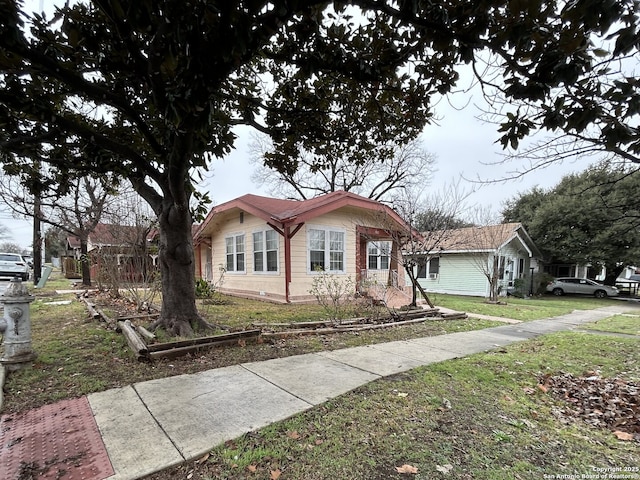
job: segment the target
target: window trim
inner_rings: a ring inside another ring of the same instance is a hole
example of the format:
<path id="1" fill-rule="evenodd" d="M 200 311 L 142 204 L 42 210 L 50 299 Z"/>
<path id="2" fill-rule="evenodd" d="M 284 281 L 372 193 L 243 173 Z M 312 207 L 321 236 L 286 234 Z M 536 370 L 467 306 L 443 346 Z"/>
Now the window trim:
<path id="1" fill-rule="evenodd" d="M 225 254 L 225 261 L 224 263 L 227 274 L 246 274 L 247 259 L 246 236 L 244 232 L 227 233 L 224 238 Z M 243 270 L 238 270 L 238 257 L 239 253 L 243 255 Z M 242 237 L 243 249 L 242 253 L 236 250 L 238 245 L 237 240 L 238 237 Z M 227 249 L 227 239 L 233 239 L 232 243 L 233 247 L 233 252 L 229 253 Z M 233 270 L 229 270 L 228 256 L 233 254 Z"/>
<path id="2" fill-rule="evenodd" d="M 306 229 L 306 252 L 307 261 L 306 263 L 307 273 L 313 275 L 321 273 L 338 274 L 347 274 L 347 234 L 346 229 L 333 226 L 309 225 Z M 324 231 L 324 268 L 321 272 L 311 269 L 311 231 Z M 331 270 L 331 253 L 336 251 L 331 250 L 331 237 L 330 233 L 338 233 L 342 235 L 342 261 L 342 270 Z"/>
<path id="3" fill-rule="evenodd" d="M 278 232 L 277 232 L 271 228 L 266 228 L 262 229 L 258 229 L 253 231 L 251 236 L 252 240 L 252 268 L 254 274 L 263 275 L 278 275 L 280 272 L 280 240 Z M 268 270 L 268 252 L 272 252 L 276 251 L 276 270 Z M 276 248 L 271 250 L 267 250 L 267 232 L 272 232 L 275 234 Z M 263 270 L 256 270 L 255 255 L 259 252 L 262 254 Z M 262 234 L 262 241 L 261 250 L 256 251 L 255 236 L 258 232 Z"/>

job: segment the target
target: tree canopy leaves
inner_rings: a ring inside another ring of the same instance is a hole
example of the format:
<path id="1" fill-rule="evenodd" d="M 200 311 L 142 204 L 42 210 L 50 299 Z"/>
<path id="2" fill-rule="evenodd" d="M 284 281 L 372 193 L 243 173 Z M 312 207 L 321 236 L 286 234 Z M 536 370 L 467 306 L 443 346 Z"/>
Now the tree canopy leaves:
<path id="1" fill-rule="evenodd" d="M 9 174 L 22 174 L 36 189 L 58 185 L 64 191 L 71 176 L 114 174 L 128 179 L 159 217 L 164 307 L 162 316 L 183 325 L 185 318 L 196 318 L 193 273 L 190 201 L 194 191 L 193 170 L 207 168 L 211 159 L 225 156 L 235 145 L 235 125 L 248 125 L 271 136 L 275 147 L 267 162 L 272 168 L 289 173 L 296 171 L 298 154 L 302 149 L 321 158 L 329 151 L 342 153 L 358 165 L 368 162 L 368 153 L 391 140 L 399 146 L 416 137 L 432 118 L 433 98 L 455 91 L 461 65 L 471 65 L 487 94 L 496 94 L 515 104 L 501 127 L 503 145 L 514 145 L 537 128 L 556 129 L 578 135 L 592 125 L 600 131 L 595 140 L 603 149 L 633 156 L 638 154 L 638 80 L 613 71 L 618 62 L 638 52 L 638 0 L 484 0 L 480 2 L 416 0 L 354 0 L 347 3 L 315 0 L 97 0 L 65 3 L 51 17 L 25 12 L 21 1 L 0 0 L 0 145 L 3 166 Z M 29 172 L 35 160 L 49 164 L 49 177 L 39 177 Z M 602 42 L 613 46 L 609 51 L 599 47 Z"/>

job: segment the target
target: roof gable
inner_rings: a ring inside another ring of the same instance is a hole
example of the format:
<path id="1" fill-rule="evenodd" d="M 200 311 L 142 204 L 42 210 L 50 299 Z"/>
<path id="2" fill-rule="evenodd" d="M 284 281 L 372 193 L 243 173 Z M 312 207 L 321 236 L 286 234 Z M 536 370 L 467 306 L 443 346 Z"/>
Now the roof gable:
<path id="1" fill-rule="evenodd" d="M 266 222 L 275 224 L 280 227 L 299 224 L 346 206 L 358 208 L 375 213 L 379 213 L 392 220 L 398 228 L 409 228 L 400 216 L 391 208 L 379 202 L 346 191 L 338 191 L 305 200 L 289 200 L 266 197 L 251 194 L 247 194 L 213 208 L 196 232 L 196 236 L 203 232 L 208 224 L 212 222 L 215 216 L 235 209 L 249 213 L 262 219 Z"/>
<path id="2" fill-rule="evenodd" d="M 523 246 L 527 249 L 532 256 L 540 256 L 539 252 L 531 239 L 524 229 L 521 223 L 507 223 L 494 225 L 475 227 L 466 227 L 449 231 L 442 234 L 442 239 L 438 246 L 442 252 L 446 252 L 485 251 L 486 252 L 499 250 L 514 239 L 518 239 Z"/>

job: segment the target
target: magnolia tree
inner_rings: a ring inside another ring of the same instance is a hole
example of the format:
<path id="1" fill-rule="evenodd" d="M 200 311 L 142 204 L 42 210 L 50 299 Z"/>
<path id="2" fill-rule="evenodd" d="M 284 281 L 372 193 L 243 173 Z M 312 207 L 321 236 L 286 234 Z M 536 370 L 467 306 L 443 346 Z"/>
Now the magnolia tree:
<path id="1" fill-rule="evenodd" d="M 573 2 L 543 0 L 468 2 L 357 0 L 346 3 L 315 0 L 289 1 L 205 0 L 142 0 L 131 2 L 82 0 L 63 4 L 52 17 L 26 12 L 20 2 L 0 2 L 0 150 L 5 171 L 28 181 L 35 161 L 48 165 L 50 175 L 29 185 L 33 190 L 88 174 L 93 176 L 112 175 L 128 179 L 153 210 L 159 222 L 159 267 L 162 279 L 161 325 L 171 333 L 189 335 L 194 327 L 207 327 L 196 310 L 191 206 L 196 190 L 194 171 L 229 153 L 235 144 L 234 125 L 247 125 L 271 137 L 274 148 L 264 163 L 280 172 L 295 173 L 301 150 L 321 159 L 336 152 L 356 165 L 367 165 L 372 153 L 391 142 L 400 146 L 417 137 L 431 120 L 433 100 L 456 90 L 460 68 L 470 65 L 488 94 L 497 90 L 509 103 L 510 113 L 501 126 L 503 143 L 514 146 L 536 128 L 578 131 L 584 124 L 603 124 L 598 140 L 606 150 L 638 150 L 636 78 L 606 67 L 639 50 L 636 0 L 577 1 Z M 526 102 L 536 106 L 535 116 L 517 107 Z M 608 51 L 598 48 L 602 38 L 613 47 Z M 600 98 L 606 99 L 607 110 L 599 109 Z"/>

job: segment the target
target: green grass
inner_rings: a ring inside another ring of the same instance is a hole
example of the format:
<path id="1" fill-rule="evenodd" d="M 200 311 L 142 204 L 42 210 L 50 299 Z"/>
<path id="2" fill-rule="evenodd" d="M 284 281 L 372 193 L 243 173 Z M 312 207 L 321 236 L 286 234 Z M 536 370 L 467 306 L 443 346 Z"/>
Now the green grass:
<path id="1" fill-rule="evenodd" d="M 408 478 L 395 469 L 407 463 L 419 469 L 410 479 L 530 479 L 549 475 L 590 473 L 591 466 L 637 466 L 638 443 L 618 441 L 610 432 L 595 429 L 579 421 L 559 419 L 557 412 L 563 402 L 536 389 L 539 375 L 563 371 L 579 375 L 592 370 L 609 377 L 620 375 L 637 382 L 640 377 L 640 362 L 637 339 L 566 332 L 547 336 L 487 353 L 436 364 L 377 381 L 286 420 L 228 442 L 212 450 L 206 462 L 187 464 L 151 477 L 157 479 L 189 478 L 193 480 L 270 478 L 279 474 L 281 479 Z M 147 364 L 135 361 L 122 336 L 86 315 L 85 305 L 72 294 L 56 295 L 55 289 L 68 289 L 70 281 L 54 278 L 50 289 L 39 291 L 31 309 L 33 345 L 39 356 L 31 368 L 10 374 L 5 385 L 5 413 L 19 411 L 62 399 L 160 377 L 310 352 L 486 328 L 500 323 L 474 318 L 463 320 L 433 320 L 404 327 L 345 334 L 303 336 L 250 345 L 220 348 L 186 357 Z M 613 300 L 548 296 L 527 300 L 509 298 L 506 305 L 488 305 L 482 298 L 435 296 L 436 304 L 467 312 L 529 320 L 612 304 Z M 202 313 L 211 321 L 247 329 L 254 324 L 319 320 L 327 317 L 323 309 L 315 305 L 279 305 L 227 297 L 223 305 L 202 305 Z M 637 317 L 617 316 L 593 324 L 595 328 L 628 333 L 638 326 Z M 116 315 L 121 304 L 103 305 Z M 51 301 L 72 300 L 70 305 L 51 305 Z"/>
<path id="2" fill-rule="evenodd" d="M 99 321 L 89 318 L 84 302 L 78 300 L 74 294 L 56 294 L 54 288 L 47 290 L 38 290 L 35 300 L 31 305 L 32 347 L 38 355 L 31 368 L 10 374 L 5 385 L 5 398 L 3 412 L 13 412 L 33 408 L 59 400 L 147 380 L 181 374 L 194 373 L 208 369 L 299 354 L 463 331 L 480 329 L 498 325 L 497 322 L 475 319 L 445 321 L 435 320 L 403 327 L 332 335 L 308 335 L 253 344 L 214 349 L 176 359 L 155 361 L 150 364 L 138 362 L 129 349 L 123 336 L 115 332 Z M 238 298 L 224 297 L 223 305 L 203 305 L 201 311 L 209 321 L 230 325 L 233 329 L 252 328 L 254 323 L 293 322 L 327 319 L 324 310 L 317 305 L 280 305 Z M 118 317 L 123 305 L 122 300 L 111 301 L 106 297 L 90 297 L 90 302 L 99 302 L 101 309 L 113 318 Z M 54 279 L 52 286 L 69 288 L 66 280 Z M 61 301 L 71 301 L 69 305 L 53 304 Z M 176 340 L 160 336 L 161 341 Z M 104 299 L 110 302 L 102 306 Z"/>
<path id="3" fill-rule="evenodd" d="M 45 285 L 41 288 L 35 288 L 33 282 L 33 278 L 27 282 L 25 282 L 28 286 L 29 290 L 32 295 L 41 296 L 54 295 L 57 290 L 68 290 L 73 289 L 74 283 L 80 284 L 82 280 L 76 279 L 66 279 L 59 269 L 54 269 L 51 273 Z"/>
<path id="4" fill-rule="evenodd" d="M 567 296 L 563 297 L 545 296 L 534 297 L 527 299 L 522 299 L 514 297 L 503 298 L 504 304 L 490 304 L 480 297 L 460 296 L 437 294 L 433 294 L 431 300 L 438 306 L 444 307 L 473 314 L 473 313 L 527 321 L 563 315 L 574 310 L 588 310 L 610 305 L 619 300 L 605 299 L 598 299 L 589 297 Z"/>
<path id="5" fill-rule="evenodd" d="M 395 478 L 508 480 L 542 478 L 546 475 L 580 475 L 592 473 L 592 467 L 633 467 L 638 465 L 639 443 L 618 441 L 609 431 L 597 429 L 580 420 L 559 418 L 557 411 L 564 401 L 536 389 L 539 375 L 562 371 L 580 375 L 596 370 L 603 376 L 613 377 L 623 372 L 627 380 L 640 380 L 640 365 L 636 340 L 575 333 L 558 333 L 491 352 L 436 364 L 374 382 L 289 419 L 245 435 L 212 450 L 207 461 L 199 465 L 190 464 L 154 475 L 152 479 L 184 478 L 188 473 L 193 480 L 213 478 L 232 479 L 270 478 L 271 472 L 280 472 L 282 479 L 332 480 L 342 478 L 391 479 Z M 419 469 L 416 475 L 399 474 L 395 468 L 407 464 Z"/>
<path id="6" fill-rule="evenodd" d="M 219 304 L 208 304 L 202 300 L 198 300 L 199 310 L 210 322 L 228 325 L 234 328 L 239 326 L 243 327 L 255 322 L 260 323 L 274 323 L 297 322 L 324 320 L 328 318 L 326 312 L 319 304 L 279 304 L 222 295 L 218 295 Z"/>
<path id="7" fill-rule="evenodd" d="M 615 315 L 592 323 L 585 326 L 586 329 L 607 332 L 618 333 L 632 335 L 640 335 L 640 316 L 636 315 Z"/>

